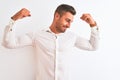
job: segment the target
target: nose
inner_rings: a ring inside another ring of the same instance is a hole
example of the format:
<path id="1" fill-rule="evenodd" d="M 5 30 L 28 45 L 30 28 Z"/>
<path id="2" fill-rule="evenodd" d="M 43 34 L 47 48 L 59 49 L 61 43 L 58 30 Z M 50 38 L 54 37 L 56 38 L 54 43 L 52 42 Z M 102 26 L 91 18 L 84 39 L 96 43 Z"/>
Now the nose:
<path id="1" fill-rule="evenodd" d="M 66 27 L 69 28 L 70 28 L 71 23 L 67 23 Z"/>

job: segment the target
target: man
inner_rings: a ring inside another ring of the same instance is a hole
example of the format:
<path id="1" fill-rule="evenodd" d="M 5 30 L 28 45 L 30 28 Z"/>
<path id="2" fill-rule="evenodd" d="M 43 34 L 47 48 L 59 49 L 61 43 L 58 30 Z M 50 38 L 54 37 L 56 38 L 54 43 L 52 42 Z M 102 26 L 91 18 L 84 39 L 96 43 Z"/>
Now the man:
<path id="1" fill-rule="evenodd" d="M 89 24 L 91 29 L 91 35 L 90 40 L 87 40 L 75 35 L 72 32 L 66 31 L 70 26 L 76 13 L 75 9 L 71 6 L 66 4 L 62 4 L 58 6 L 54 14 L 54 18 L 52 24 L 47 29 L 41 30 L 36 32 L 28 33 L 26 35 L 19 37 L 15 37 L 15 34 L 13 28 L 14 28 L 13 25 L 18 19 L 21 19 L 25 17 L 31 16 L 30 11 L 24 8 L 25 9 L 22 9 L 14 15 L 11 18 L 11 19 L 10 23 L 6 26 L 4 34 L 3 43 L 4 46 L 8 48 L 16 48 L 26 46 L 33 46 L 34 50 L 35 49 L 37 60 L 37 65 L 36 80 L 68 80 L 66 76 L 65 77 L 66 73 L 65 70 L 66 66 L 64 63 L 66 58 L 65 57 L 67 53 L 70 53 L 71 48 L 75 47 L 86 50 L 90 50 L 92 51 L 97 49 L 99 37 L 98 34 L 98 29 L 97 25 L 95 21 L 91 16 L 90 14 L 83 14 L 81 17 L 81 19 Z"/>

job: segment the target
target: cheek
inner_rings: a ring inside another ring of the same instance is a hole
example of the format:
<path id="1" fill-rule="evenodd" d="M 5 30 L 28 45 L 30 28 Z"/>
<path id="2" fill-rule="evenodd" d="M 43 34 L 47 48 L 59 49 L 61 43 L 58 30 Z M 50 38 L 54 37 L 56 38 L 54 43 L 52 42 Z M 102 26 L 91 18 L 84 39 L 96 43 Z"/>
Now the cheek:
<path id="1" fill-rule="evenodd" d="M 65 25 L 66 24 L 62 21 L 58 21 L 58 25 L 61 26 Z"/>
<path id="2" fill-rule="evenodd" d="M 57 24 L 60 26 L 66 26 L 67 22 L 65 20 L 59 19 L 61 20 L 58 20 Z"/>
<path id="3" fill-rule="evenodd" d="M 67 22 L 66 21 L 62 21 L 61 24 L 65 26 L 66 24 L 67 26 Z"/>

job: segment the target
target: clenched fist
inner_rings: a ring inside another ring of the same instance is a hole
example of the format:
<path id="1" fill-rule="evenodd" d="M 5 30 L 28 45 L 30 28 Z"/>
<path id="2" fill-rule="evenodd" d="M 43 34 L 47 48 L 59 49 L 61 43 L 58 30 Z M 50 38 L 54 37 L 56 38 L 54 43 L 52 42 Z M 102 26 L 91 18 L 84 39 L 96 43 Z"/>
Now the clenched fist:
<path id="1" fill-rule="evenodd" d="M 11 17 L 14 21 L 19 20 L 17 19 L 22 19 L 22 18 L 31 16 L 30 11 L 25 8 L 22 9 L 16 13 L 16 14 Z"/>
<path id="2" fill-rule="evenodd" d="M 80 18 L 86 22 L 91 26 L 89 27 L 93 27 L 97 25 L 96 23 L 90 14 L 86 13 L 87 14 L 83 14 Z"/>

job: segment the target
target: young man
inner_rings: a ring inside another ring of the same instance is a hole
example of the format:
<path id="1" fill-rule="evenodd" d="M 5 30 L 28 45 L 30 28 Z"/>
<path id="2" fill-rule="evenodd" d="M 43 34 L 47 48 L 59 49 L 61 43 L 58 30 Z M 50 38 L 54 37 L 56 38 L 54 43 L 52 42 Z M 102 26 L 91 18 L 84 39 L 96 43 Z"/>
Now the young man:
<path id="1" fill-rule="evenodd" d="M 65 58 L 65 54 L 69 53 L 70 51 L 74 46 L 80 49 L 89 50 L 91 50 L 92 51 L 97 49 L 99 37 L 98 34 L 98 28 L 96 23 L 90 14 L 83 14 L 81 17 L 81 19 L 89 24 L 91 29 L 91 35 L 90 40 L 87 40 L 75 35 L 74 33 L 67 31 L 66 32 L 67 28 L 70 28 L 70 26 L 76 13 L 75 9 L 71 6 L 66 4 L 62 4 L 58 6 L 54 14 L 54 18 L 52 24 L 46 29 L 35 32 L 29 33 L 20 37 L 15 37 L 14 29 L 13 31 L 12 29 L 14 28 L 13 25 L 18 19 L 23 19 L 21 18 L 27 17 L 31 15 L 29 10 L 25 9 L 26 8 L 22 9 L 21 10 L 11 17 L 11 19 L 10 23 L 6 26 L 4 34 L 3 43 L 4 46 L 8 48 L 16 48 L 26 46 L 33 46 L 34 50 L 35 49 L 37 60 L 37 69 L 36 80 L 68 80 L 65 75 L 65 63 L 64 65 Z"/>

